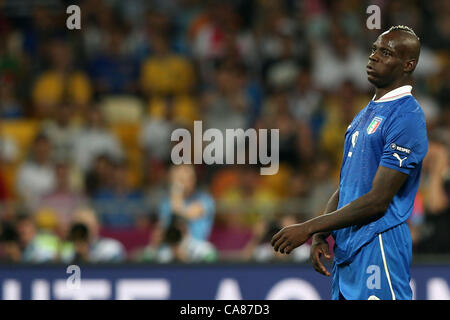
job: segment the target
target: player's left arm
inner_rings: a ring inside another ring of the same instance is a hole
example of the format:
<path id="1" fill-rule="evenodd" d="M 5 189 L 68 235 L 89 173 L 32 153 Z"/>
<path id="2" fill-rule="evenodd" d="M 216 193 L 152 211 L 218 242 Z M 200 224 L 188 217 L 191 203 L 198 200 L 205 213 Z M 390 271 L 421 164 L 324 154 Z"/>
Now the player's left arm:
<path id="1" fill-rule="evenodd" d="M 336 211 L 323 215 L 299 224 L 295 224 L 284 228 L 273 237 L 271 243 L 275 251 L 289 254 L 292 250 L 306 242 L 313 234 L 320 232 L 327 232 L 355 225 L 361 225 L 369 223 L 383 216 L 393 198 L 407 179 L 408 174 L 389 168 L 380 165 L 373 180 L 371 190 L 364 195 Z"/>

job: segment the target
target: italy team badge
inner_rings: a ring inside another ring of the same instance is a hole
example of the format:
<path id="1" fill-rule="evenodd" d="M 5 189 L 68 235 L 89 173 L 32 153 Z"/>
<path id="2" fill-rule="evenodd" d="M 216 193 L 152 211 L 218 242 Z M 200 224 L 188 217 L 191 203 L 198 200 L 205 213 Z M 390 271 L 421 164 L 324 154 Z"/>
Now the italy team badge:
<path id="1" fill-rule="evenodd" d="M 377 129 L 380 125 L 383 119 L 382 117 L 376 116 L 371 122 L 368 127 L 367 130 L 367 132 L 369 135 L 375 133 Z"/>

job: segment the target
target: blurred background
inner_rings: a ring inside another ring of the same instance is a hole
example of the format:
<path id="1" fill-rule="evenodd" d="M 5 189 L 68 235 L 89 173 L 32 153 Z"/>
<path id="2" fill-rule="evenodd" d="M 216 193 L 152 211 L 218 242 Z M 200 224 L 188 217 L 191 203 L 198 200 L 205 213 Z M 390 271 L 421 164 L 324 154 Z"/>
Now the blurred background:
<path id="1" fill-rule="evenodd" d="M 2 0 L 0 6 L 0 261 L 14 263 L 93 263 L 150 262 L 159 263 L 308 261 L 310 244 L 303 245 L 287 257 L 274 255 L 269 245 L 270 237 L 283 226 L 306 220 L 322 213 L 328 199 L 337 187 L 345 130 L 354 116 L 373 96 L 374 90 L 366 79 L 365 67 L 371 45 L 380 33 L 393 25 L 403 24 L 413 28 L 422 41 L 422 50 L 415 76 L 414 95 L 426 113 L 430 145 L 423 169 L 420 188 L 409 223 L 414 245 L 414 257 L 422 257 L 427 261 L 450 260 L 450 173 L 449 168 L 450 132 L 450 0 L 417 1 L 236 0 L 226 1 L 188 0 L 101 0 L 79 1 L 47 0 Z M 178 127 L 193 130 L 193 120 L 202 120 L 204 128 L 278 128 L 280 132 L 280 169 L 274 176 L 261 176 L 256 165 L 201 165 L 172 167 L 170 133 Z M 66 7 L 75 3 L 81 7 L 81 30 L 68 30 Z M 368 30 L 366 7 L 372 4 L 381 7 L 381 30 Z"/>

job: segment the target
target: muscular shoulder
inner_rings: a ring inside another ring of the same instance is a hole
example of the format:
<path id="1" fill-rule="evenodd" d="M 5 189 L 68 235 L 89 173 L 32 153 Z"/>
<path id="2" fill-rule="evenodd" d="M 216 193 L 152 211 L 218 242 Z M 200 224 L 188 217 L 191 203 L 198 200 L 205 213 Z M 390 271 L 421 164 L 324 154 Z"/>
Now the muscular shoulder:
<path id="1" fill-rule="evenodd" d="M 407 98 L 403 99 L 400 100 L 397 109 L 396 116 L 399 118 L 410 118 L 417 121 L 418 120 L 422 122 L 425 122 L 425 115 L 418 101 L 412 96 L 408 96 Z"/>

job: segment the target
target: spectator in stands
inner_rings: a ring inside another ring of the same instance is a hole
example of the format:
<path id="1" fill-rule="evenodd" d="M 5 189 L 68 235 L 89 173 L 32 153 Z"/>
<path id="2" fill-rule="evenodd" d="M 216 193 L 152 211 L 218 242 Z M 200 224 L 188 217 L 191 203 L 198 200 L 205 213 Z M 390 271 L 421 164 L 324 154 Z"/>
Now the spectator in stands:
<path id="1" fill-rule="evenodd" d="M 184 95 L 190 93 L 195 84 L 195 75 L 192 63 L 186 58 L 171 51 L 169 45 L 166 35 L 162 34 L 152 33 L 151 41 L 153 53 L 142 65 L 141 74 L 141 89 L 147 97 L 155 96 L 178 95 Z"/>
<path id="2" fill-rule="evenodd" d="M 283 166 L 276 175 L 263 177 L 259 173 L 259 169 L 257 165 L 237 165 L 229 170 L 224 170 L 213 176 L 213 184 L 217 202 L 218 211 L 223 217 L 225 225 L 234 229 L 247 228 L 256 223 L 262 216 L 274 214 L 277 209 L 279 203 L 281 190 L 279 190 L 280 185 L 287 186 L 286 180 L 283 184 L 285 176 Z M 217 192 L 219 188 L 220 192 Z"/>
<path id="3" fill-rule="evenodd" d="M 325 90 L 332 91 L 337 90 L 344 81 L 350 80 L 354 86 L 361 90 L 368 90 L 369 84 L 366 78 L 365 67 L 367 63 L 367 56 L 365 52 L 359 48 L 357 43 L 351 41 L 351 40 L 339 26 L 334 26 L 330 28 L 330 38 L 329 45 L 321 42 L 316 43 L 314 48 L 313 73 L 313 77 L 318 86 Z"/>
<path id="4" fill-rule="evenodd" d="M 35 115 L 40 118 L 46 118 L 50 117 L 55 113 L 56 109 L 63 101 L 66 98 L 79 108 L 84 109 L 90 101 L 92 92 L 90 81 L 86 74 L 80 70 L 76 70 L 73 63 L 72 50 L 66 41 L 56 38 L 48 42 L 48 47 L 50 67 L 49 69 L 38 75 L 32 90 L 32 96 Z"/>
<path id="5" fill-rule="evenodd" d="M 53 152 L 56 158 L 66 157 L 71 154 L 72 151 L 75 146 L 75 142 L 80 132 L 80 126 L 74 122 L 74 108 L 69 102 L 65 102 L 57 106 L 55 113 L 55 117 L 47 120 L 42 125 L 42 130 L 49 138 L 53 147 Z"/>
<path id="6" fill-rule="evenodd" d="M 225 129 L 242 129 L 246 130 L 251 121 L 250 107 L 251 105 L 248 93 L 242 87 L 240 65 L 234 61 L 230 60 L 222 60 L 217 63 L 217 67 L 215 73 L 215 80 L 212 86 L 203 93 L 202 102 L 204 125 L 205 129 L 212 128 L 220 130 L 225 137 Z M 228 151 L 224 151 L 227 146 L 225 144 L 223 155 L 227 154 Z"/>
<path id="7" fill-rule="evenodd" d="M 83 24 L 83 31 L 81 34 L 83 45 L 83 53 L 85 54 L 88 61 L 98 55 L 104 48 L 107 44 L 108 36 L 108 32 L 113 29 L 118 16 L 114 14 L 114 8 L 105 1 L 101 0 L 95 1 L 83 1 L 83 17 L 85 22 Z"/>
<path id="8" fill-rule="evenodd" d="M 332 171 L 333 167 L 331 161 L 325 157 L 316 156 L 313 161 L 314 165 L 310 169 L 310 173 L 307 178 L 310 182 L 309 187 L 309 194 L 307 208 L 305 208 L 305 220 L 311 219 L 323 213 L 327 201 L 337 188 L 337 174 Z"/>
<path id="9" fill-rule="evenodd" d="M 307 163 L 310 159 L 314 151 L 314 144 L 311 127 L 309 123 L 304 121 L 297 121 L 289 109 L 288 92 L 284 90 L 276 92 L 267 98 L 263 109 L 263 113 L 258 125 L 262 128 L 274 128 L 279 129 L 279 153 L 280 163 L 287 163 L 293 166 L 303 163 Z"/>
<path id="10" fill-rule="evenodd" d="M 289 92 L 289 109 L 294 118 L 302 123 L 308 124 L 311 128 L 314 138 L 316 137 L 319 132 L 322 119 L 321 106 L 323 98 L 312 79 L 311 73 L 309 69 L 304 69 L 300 71 L 295 84 L 294 89 Z"/>
<path id="11" fill-rule="evenodd" d="M 412 211 L 411 215 L 407 222 L 408 222 L 409 227 L 413 246 L 414 250 L 423 238 L 423 230 L 425 219 L 425 211 L 423 197 L 423 191 L 419 188 L 418 192 L 417 192 Z"/>
<path id="12" fill-rule="evenodd" d="M 10 262 L 17 263 L 21 262 L 22 258 L 22 254 L 19 241 L 19 236 L 17 231 L 14 225 L 10 223 L 3 223 L 1 227 L 0 240 L 0 262 Z"/>
<path id="13" fill-rule="evenodd" d="M 428 186 L 427 198 L 425 206 L 427 210 L 430 214 L 438 214 L 445 210 L 449 207 L 450 203 L 449 195 L 447 194 L 447 190 L 445 189 L 448 176 L 447 176 L 449 169 L 449 157 L 450 155 L 447 146 L 441 142 L 434 140 L 432 136 L 430 143 L 429 149 L 424 170 L 427 178 Z"/>
<path id="14" fill-rule="evenodd" d="M 40 209 L 44 209 L 53 212 L 57 221 L 58 227 L 62 234 L 66 233 L 71 220 L 76 209 L 83 206 L 85 204 L 86 200 L 82 194 L 70 184 L 70 166 L 67 161 L 61 160 L 63 161 L 57 161 L 55 167 L 55 173 L 56 181 L 54 190 L 42 197 L 37 207 Z"/>
<path id="15" fill-rule="evenodd" d="M 215 208 L 215 203 L 211 196 L 205 191 L 199 190 L 196 185 L 196 173 L 193 165 L 180 165 L 172 167 L 170 174 L 170 194 L 161 203 L 159 211 L 159 219 L 164 229 L 168 228 L 172 220 L 176 215 L 185 218 L 188 222 L 188 232 L 194 239 L 201 240 L 208 240 L 214 222 Z"/>
<path id="16" fill-rule="evenodd" d="M 173 99 L 168 98 L 164 99 L 157 99 L 159 101 L 151 100 L 148 115 L 144 120 L 140 128 L 139 138 L 139 142 L 145 152 L 145 158 L 150 160 L 165 161 L 169 159 L 171 150 L 170 138 L 172 132 L 175 128 L 175 126 L 170 119 L 170 110 L 172 106 L 168 103 Z"/>
<path id="17" fill-rule="evenodd" d="M 92 168 L 93 163 L 97 156 L 102 154 L 106 154 L 113 159 L 119 159 L 123 157 L 123 151 L 119 141 L 114 134 L 109 131 L 106 125 L 102 112 L 97 106 L 93 106 L 88 112 L 86 125 L 80 130 L 80 133 L 75 140 L 75 146 L 73 152 L 73 156 L 76 164 L 85 172 Z"/>
<path id="18" fill-rule="evenodd" d="M 17 160 L 18 156 L 18 147 L 15 141 L 11 138 L 5 135 L 1 135 L 3 136 L 0 136 L 0 163 L 13 163 Z M 0 131 L 1 129 L 1 123 L 0 125 Z"/>
<path id="19" fill-rule="evenodd" d="M 450 42 L 449 38 L 450 34 L 449 21 L 448 17 L 450 13 L 450 7 L 448 2 L 444 1 L 431 1 L 427 7 L 431 10 L 430 14 L 425 16 L 427 20 L 425 23 L 429 23 L 424 28 L 425 34 L 423 38 L 423 41 L 430 45 L 431 48 L 438 50 L 449 50 L 450 46 Z"/>
<path id="20" fill-rule="evenodd" d="M 56 185 L 56 178 L 54 164 L 52 157 L 52 149 L 50 141 L 46 135 L 39 133 L 35 138 L 31 147 L 29 159 L 25 162 L 21 164 L 18 170 L 16 184 L 18 194 L 19 194 L 28 208 L 35 208 L 42 197 L 52 191 Z"/>
<path id="21" fill-rule="evenodd" d="M 281 2 L 268 2 L 260 5 L 260 19 L 257 19 L 257 38 L 259 46 L 260 55 L 262 60 L 264 72 L 273 64 L 288 58 L 301 58 L 303 52 L 304 42 L 298 41 L 294 41 L 293 36 L 295 36 L 297 26 L 292 16 L 291 17 Z M 288 73 L 293 74 L 298 70 L 298 66 L 293 66 L 293 73 L 286 70 Z"/>
<path id="22" fill-rule="evenodd" d="M 95 263 L 118 262 L 122 262 L 126 260 L 126 251 L 123 245 L 117 240 L 100 236 L 100 226 L 95 211 L 88 208 L 78 210 L 74 217 L 72 226 L 71 227 L 68 240 L 62 247 L 61 256 L 61 260 L 66 263 L 73 261 L 81 257 L 85 261 Z M 80 225 L 86 226 L 88 232 L 82 227 Z"/>
<path id="23" fill-rule="evenodd" d="M 169 175 L 170 165 L 171 164 L 163 162 L 157 161 L 149 161 L 145 169 L 144 181 L 143 186 L 145 194 L 145 202 L 151 219 L 157 217 L 161 203 L 167 194 L 167 183 Z"/>
<path id="24" fill-rule="evenodd" d="M 86 173 L 85 177 L 84 186 L 86 194 L 91 198 L 97 193 L 101 190 L 107 189 L 111 188 L 112 184 L 113 173 L 113 160 L 106 154 L 99 154 L 95 159 L 91 169 Z"/>
<path id="25" fill-rule="evenodd" d="M 330 159 L 335 167 L 340 167 L 342 156 L 343 141 L 342 137 L 347 129 L 353 118 L 367 102 L 367 96 L 362 95 L 353 84 L 351 81 L 343 81 L 336 92 L 326 96 L 324 103 L 324 111 L 325 119 L 318 139 L 319 151 L 324 152 Z"/>
<path id="26" fill-rule="evenodd" d="M 106 39 L 106 46 L 89 62 L 89 73 L 94 85 L 96 95 L 111 94 L 135 94 L 137 90 L 138 67 L 136 59 L 130 54 L 124 50 L 123 45 L 127 36 L 127 30 L 125 26 L 117 21 L 108 31 Z"/>
<path id="27" fill-rule="evenodd" d="M 60 241 L 58 237 L 51 232 L 39 230 L 34 220 L 31 216 L 24 214 L 19 214 L 16 219 L 15 223 L 19 237 L 19 241 L 22 253 L 22 262 L 33 263 L 56 262 L 58 255 Z"/>
<path id="28" fill-rule="evenodd" d="M 5 74 L 0 77 L 0 119 L 16 119 L 24 117 L 24 112 L 22 104 L 20 100 L 17 96 L 16 87 L 16 82 L 13 77 L 12 77 Z"/>
<path id="29" fill-rule="evenodd" d="M 139 219 L 146 216 L 148 212 L 148 208 L 146 208 L 143 194 L 141 190 L 132 188 L 129 179 L 129 169 L 128 164 L 124 161 L 118 161 L 113 164 L 112 175 L 112 182 L 110 187 L 99 189 L 93 196 L 93 203 L 99 215 L 101 223 L 106 227 L 119 228 L 133 227 Z"/>
<path id="30" fill-rule="evenodd" d="M 58 20 L 54 11 L 51 10 L 51 6 L 36 3 L 36 5 L 29 7 L 30 13 L 29 17 L 31 22 L 22 27 L 22 35 L 23 39 L 21 39 L 24 52 L 27 56 L 33 68 L 39 68 L 39 63 L 43 61 L 45 49 L 45 41 L 57 33 L 58 25 Z"/>
<path id="31" fill-rule="evenodd" d="M 5 135 L 0 135 L 0 208 L 2 208 L 2 214 L 4 217 L 14 215 L 14 209 L 11 203 L 15 200 L 14 195 L 13 187 L 10 180 L 8 178 L 8 172 L 10 165 L 14 165 L 17 160 L 18 153 L 18 149 L 17 145 L 14 140 Z M 1 123 L 0 125 L 0 131 L 1 129 Z"/>
<path id="32" fill-rule="evenodd" d="M 289 260 L 299 262 L 307 261 L 309 258 L 310 245 L 305 243 L 305 244 L 294 250 L 290 256 L 282 255 L 277 252 L 275 253 L 271 248 L 270 241 L 274 234 L 280 229 L 298 221 L 294 216 L 285 215 L 278 220 L 262 220 L 253 227 L 253 234 L 246 246 L 241 252 L 241 257 L 245 260 L 254 260 L 260 262 L 265 262 L 277 260 Z"/>
<path id="33" fill-rule="evenodd" d="M 288 182 L 289 188 L 288 193 L 281 206 L 281 212 L 288 214 L 295 214 L 299 212 L 308 213 L 309 211 L 310 188 L 311 184 L 311 180 L 309 176 L 309 171 L 306 169 L 301 170 L 300 168 L 291 172 Z"/>
<path id="34" fill-rule="evenodd" d="M 152 261 L 160 263 L 180 262 L 185 263 L 212 262 L 217 259 L 217 253 L 213 245 L 209 241 L 195 239 L 189 234 L 187 222 L 183 217 L 174 217 L 166 230 L 163 230 L 162 226 L 157 223 L 154 232 L 153 242 L 151 243 L 138 254 L 137 261 Z"/>
<path id="35" fill-rule="evenodd" d="M 267 83 L 271 88 L 288 89 L 292 87 L 299 73 L 304 58 L 301 53 L 301 47 L 304 44 L 297 42 L 292 30 L 286 30 L 279 35 L 277 35 L 277 44 L 279 47 L 275 59 L 268 59 L 264 65 Z M 292 27 L 287 28 L 291 29 Z"/>
<path id="36" fill-rule="evenodd" d="M 73 245 L 73 255 L 70 260 L 71 261 L 67 260 L 67 263 L 84 263 L 89 262 L 89 249 L 90 245 L 89 240 L 89 232 L 88 228 L 85 224 L 81 223 L 76 223 L 71 226 L 67 239 L 70 243 L 65 244 L 64 250 L 68 250 L 69 245 Z"/>
<path id="37" fill-rule="evenodd" d="M 236 15 L 231 4 L 226 2 L 220 2 L 216 3 L 212 2 L 208 2 L 203 10 L 192 19 L 187 31 L 192 52 L 195 58 L 202 64 L 217 59 L 223 58 L 226 53 L 227 45 L 227 40 L 225 34 L 225 29 L 232 28 L 232 23 L 237 24 Z"/>
<path id="38" fill-rule="evenodd" d="M 449 171 L 449 147 L 435 137 L 431 135 L 429 143 L 429 147 L 427 155 L 424 161 L 422 183 L 421 189 L 424 194 L 424 198 L 425 218 L 421 226 L 415 248 L 417 252 L 426 253 L 436 253 L 449 252 L 450 248 L 450 238 L 447 230 L 450 223 L 450 181 L 448 173 Z"/>
<path id="39" fill-rule="evenodd" d="M 0 42 L 0 81 L 1 85 L 0 92 L 0 118 L 14 119 L 25 116 L 25 106 L 22 95 L 25 91 L 22 85 L 26 78 L 24 74 L 27 70 L 26 62 L 27 58 L 22 49 L 20 41 L 17 41 L 17 36 L 21 32 L 9 27 L 9 22 L 6 21 L 2 14 L 2 36 Z"/>

